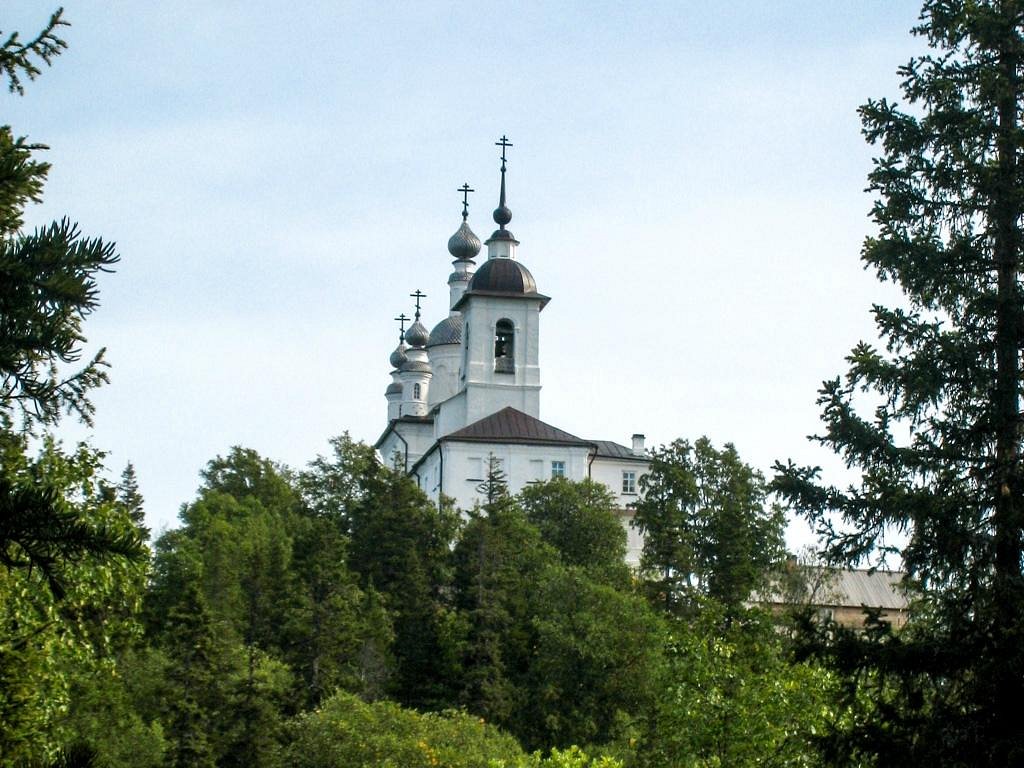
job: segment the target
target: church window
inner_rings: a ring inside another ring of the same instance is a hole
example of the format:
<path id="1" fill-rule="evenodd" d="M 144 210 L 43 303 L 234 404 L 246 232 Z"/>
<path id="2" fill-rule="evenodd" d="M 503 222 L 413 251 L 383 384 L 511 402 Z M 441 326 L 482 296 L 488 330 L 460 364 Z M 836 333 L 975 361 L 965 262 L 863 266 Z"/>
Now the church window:
<path id="1" fill-rule="evenodd" d="M 507 319 L 500 319 L 495 326 L 495 341 L 494 345 L 495 371 L 501 373 L 514 373 L 515 368 L 514 357 L 514 328 L 512 322 Z"/>
<path id="2" fill-rule="evenodd" d="M 565 461 L 551 461 L 551 478 L 565 477 Z"/>
<path id="3" fill-rule="evenodd" d="M 417 400 L 421 399 L 421 385 L 418 383 L 414 384 L 413 393 L 413 399 Z"/>
<path id="4" fill-rule="evenodd" d="M 544 461 L 540 459 L 530 459 L 530 482 L 539 482 L 543 480 Z"/>
<path id="5" fill-rule="evenodd" d="M 479 457 L 473 457 L 468 459 L 468 475 L 467 480 L 478 482 L 484 480 L 483 459 Z"/>
<path id="6" fill-rule="evenodd" d="M 636 471 L 622 471 L 622 494 L 636 494 Z"/>

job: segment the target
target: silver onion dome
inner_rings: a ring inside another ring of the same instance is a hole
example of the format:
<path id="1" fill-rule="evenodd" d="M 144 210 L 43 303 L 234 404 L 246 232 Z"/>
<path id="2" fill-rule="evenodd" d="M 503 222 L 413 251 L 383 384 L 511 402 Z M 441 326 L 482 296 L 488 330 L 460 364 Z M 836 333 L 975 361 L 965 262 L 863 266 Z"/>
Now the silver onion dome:
<path id="1" fill-rule="evenodd" d="M 405 334 L 405 340 L 413 347 L 424 347 L 429 339 L 428 329 L 417 319 L 409 328 Z"/>
<path id="2" fill-rule="evenodd" d="M 401 394 L 403 391 L 403 386 L 401 382 L 391 382 L 387 387 L 385 393 L 386 395 Z"/>
<path id="3" fill-rule="evenodd" d="M 480 252 L 482 245 L 480 240 L 471 229 L 466 221 L 463 221 L 459 228 L 451 237 L 448 242 L 448 250 L 454 259 L 460 261 L 472 261 Z"/>
<path id="4" fill-rule="evenodd" d="M 390 355 L 389 359 L 391 366 L 395 369 L 400 369 L 401 365 L 407 360 L 406 351 L 407 348 L 403 341 L 401 342 Z"/>

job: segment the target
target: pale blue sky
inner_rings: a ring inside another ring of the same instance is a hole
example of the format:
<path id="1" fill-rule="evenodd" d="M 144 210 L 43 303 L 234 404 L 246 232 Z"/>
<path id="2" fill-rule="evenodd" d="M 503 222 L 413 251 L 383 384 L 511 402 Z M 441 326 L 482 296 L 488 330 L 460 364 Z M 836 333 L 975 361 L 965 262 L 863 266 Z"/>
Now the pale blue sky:
<path id="1" fill-rule="evenodd" d="M 803 439 L 817 428 L 816 390 L 857 340 L 872 336 L 869 303 L 891 296 L 857 260 L 871 200 L 862 192 L 872 153 L 860 138 L 856 107 L 869 97 L 898 96 L 897 67 L 923 46 L 907 34 L 918 14 L 917 2 L 459 3 L 68 2 L 70 50 L 21 97 L 5 96 L 4 123 L 53 148 L 46 202 L 29 213 L 33 225 L 67 213 L 87 232 L 116 241 L 124 262 L 102 282 L 101 309 L 85 326 L 90 342 L 108 345 L 113 383 L 98 394 L 94 444 L 109 451 L 112 469 L 135 462 L 154 528 L 173 524 L 178 506 L 192 498 L 204 462 L 240 443 L 296 467 L 327 450 L 327 438 L 344 430 L 372 443 L 385 425 L 386 360 L 397 339 L 392 316 L 410 309 L 407 293 L 423 289 L 428 326 L 447 313 L 448 237 L 460 223 L 458 185 L 472 184 L 470 225 L 486 237 L 497 193 L 496 138 L 510 136 L 509 199 L 520 257 L 552 300 L 542 316 L 542 419 L 583 437 L 626 441 L 637 430 L 657 445 L 679 436 L 735 442 L 743 458 L 766 471 L 775 457 L 829 464 L 829 457 Z M 31 33 L 43 23 L 51 7 L 17 0 L 3 10 L 0 28 Z"/>

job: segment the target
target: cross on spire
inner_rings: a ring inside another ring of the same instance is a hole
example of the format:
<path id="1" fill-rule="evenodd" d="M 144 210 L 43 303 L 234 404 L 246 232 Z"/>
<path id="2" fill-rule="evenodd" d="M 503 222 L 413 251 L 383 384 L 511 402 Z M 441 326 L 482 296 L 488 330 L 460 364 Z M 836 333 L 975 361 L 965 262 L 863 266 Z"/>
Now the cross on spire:
<path id="1" fill-rule="evenodd" d="M 512 215 L 511 210 L 507 207 L 505 179 L 506 173 L 506 152 L 507 148 L 513 146 L 507 139 L 505 135 L 494 145 L 502 147 L 500 172 L 501 176 L 498 208 L 493 213 L 494 220 L 499 226 L 499 232 L 506 233 L 505 226 L 511 221 Z"/>
<path id="2" fill-rule="evenodd" d="M 508 142 L 507 138 L 504 134 L 499 141 L 494 144 L 497 146 L 501 146 L 502 148 L 501 161 L 502 159 L 502 171 L 506 170 L 505 169 L 506 157 L 506 149 L 515 145 Z"/>
<path id="3" fill-rule="evenodd" d="M 420 303 L 421 299 L 427 297 L 427 295 L 423 293 L 417 288 L 415 292 L 410 294 L 410 298 L 411 297 L 415 298 L 415 305 L 416 309 L 415 314 L 415 319 L 419 320 L 421 312 L 420 311 Z"/>
<path id="4" fill-rule="evenodd" d="M 403 313 L 393 319 L 400 322 L 400 341 L 404 341 L 405 325 L 410 319 Z"/>
<path id="5" fill-rule="evenodd" d="M 475 190 L 469 187 L 468 182 L 466 182 L 457 190 L 463 193 L 463 209 L 462 216 L 465 221 L 468 217 L 468 194 L 471 192 L 475 192 Z"/>

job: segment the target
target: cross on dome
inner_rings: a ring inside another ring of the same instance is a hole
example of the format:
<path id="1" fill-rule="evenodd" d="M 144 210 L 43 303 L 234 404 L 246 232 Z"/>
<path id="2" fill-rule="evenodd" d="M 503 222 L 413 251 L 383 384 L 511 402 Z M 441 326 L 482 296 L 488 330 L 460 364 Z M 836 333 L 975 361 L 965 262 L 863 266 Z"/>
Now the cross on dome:
<path id="1" fill-rule="evenodd" d="M 468 217 L 468 194 L 476 191 L 468 186 L 468 182 L 465 182 L 457 191 L 463 192 L 463 210 L 462 215 L 464 222 Z"/>
<path id="2" fill-rule="evenodd" d="M 506 161 L 506 148 L 514 146 L 512 143 L 508 142 L 507 138 L 504 134 L 499 141 L 494 144 L 502 147 L 502 153 L 501 157 L 502 161 L 502 170 L 504 170 Z"/>
<path id="3" fill-rule="evenodd" d="M 418 288 L 415 292 L 410 294 L 410 298 L 411 297 L 415 298 L 415 319 L 419 320 L 421 312 L 420 302 L 422 298 L 426 298 L 428 296 L 424 293 L 422 293 Z"/>
<path id="4" fill-rule="evenodd" d="M 392 319 L 400 323 L 400 341 L 404 341 L 405 331 L 405 323 L 412 319 L 408 317 L 403 312 L 398 316 Z"/>

